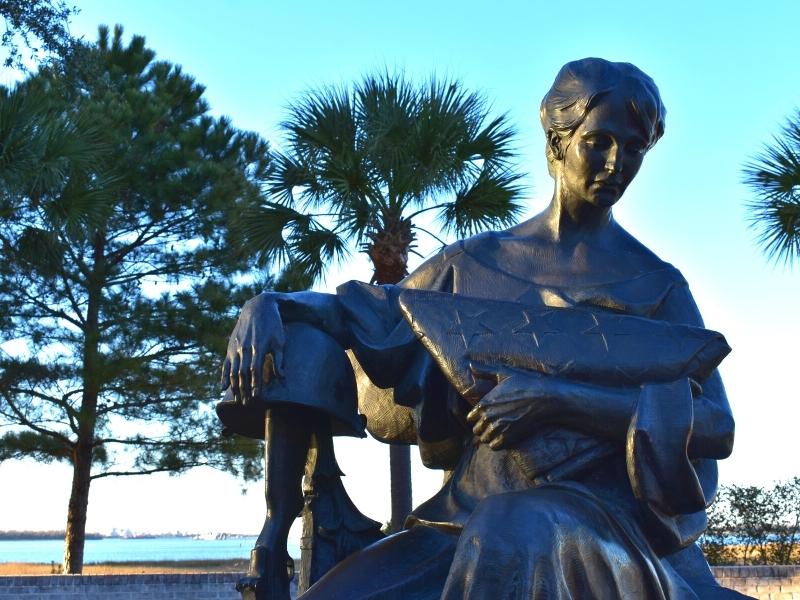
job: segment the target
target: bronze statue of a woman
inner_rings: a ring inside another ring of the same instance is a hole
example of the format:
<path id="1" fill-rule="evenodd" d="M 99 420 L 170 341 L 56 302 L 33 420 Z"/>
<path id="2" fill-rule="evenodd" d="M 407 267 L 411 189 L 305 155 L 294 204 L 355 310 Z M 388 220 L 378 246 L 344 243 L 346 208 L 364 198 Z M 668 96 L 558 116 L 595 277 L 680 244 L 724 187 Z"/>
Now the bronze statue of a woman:
<path id="1" fill-rule="evenodd" d="M 349 348 L 373 386 L 393 389 L 393 403 L 412 417 L 414 435 L 426 465 L 452 471 L 441 491 L 413 511 L 406 529 L 349 556 L 309 589 L 303 598 L 444 598 L 719 598 L 738 595 L 716 585 L 694 541 L 705 529 L 705 509 L 716 490 L 716 461 L 731 454 L 734 424 L 716 366 L 728 350 L 720 336 L 706 331 L 683 276 L 618 225 L 611 211 L 637 173 L 647 152 L 663 134 L 665 109 L 653 80 L 633 65 L 589 58 L 565 64 L 540 106 L 549 170 L 556 183 L 552 200 L 546 211 L 508 230 L 481 234 L 449 246 L 394 287 L 346 283 L 335 293 L 262 294 L 246 304 L 231 338 L 222 376 L 231 405 L 267 407 L 267 489 L 270 514 L 260 542 L 275 563 L 282 561 L 288 524 L 300 509 L 299 481 L 310 439 L 340 427 L 358 430 L 352 379 L 341 356 Z M 298 394 L 278 392 L 315 376 L 326 392 Z M 384 410 L 382 431 L 392 432 L 392 412 Z M 338 357 L 315 359 L 315 349 Z M 318 345 L 303 340 L 318 335 Z"/>

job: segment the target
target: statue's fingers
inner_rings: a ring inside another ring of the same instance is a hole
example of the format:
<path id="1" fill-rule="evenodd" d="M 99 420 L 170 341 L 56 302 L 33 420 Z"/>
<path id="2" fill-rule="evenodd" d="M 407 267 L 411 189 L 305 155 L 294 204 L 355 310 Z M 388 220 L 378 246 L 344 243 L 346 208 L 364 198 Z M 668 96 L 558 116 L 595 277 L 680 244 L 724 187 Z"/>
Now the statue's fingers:
<path id="1" fill-rule="evenodd" d="M 222 372 L 220 384 L 221 388 L 221 391 L 225 391 L 230 385 L 230 376 L 231 364 L 229 358 L 226 357 L 223 363 L 222 368 Z"/>
<path id="2" fill-rule="evenodd" d="M 272 352 L 268 352 L 261 363 L 261 371 L 260 376 L 262 388 L 270 383 L 275 373 L 274 370 L 274 356 Z"/>
<path id="3" fill-rule="evenodd" d="M 247 393 L 247 389 L 249 389 L 245 387 L 245 377 L 243 372 L 239 370 L 237 377 L 239 389 L 239 394 L 240 400 L 243 404 L 247 404 L 249 400 L 249 396 Z"/>
<path id="4" fill-rule="evenodd" d="M 254 361 L 251 365 L 250 372 L 250 386 L 251 396 L 254 400 L 259 393 L 260 387 L 259 369 L 257 367 L 258 362 Z"/>
<path id="5" fill-rule="evenodd" d="M 239 373 L 240 357 L 238 353 L 234 355 L 229 372 L 229 377 L 230 387 L 235 401 L 241 402 L 240 388 L 239 385 Z"/>
<path id="6" fill-rule="evenodd" d="M 252 360 L 253 356 L 252 349 L 248 349 L 247 351 L 243 351 L 239 368 L 239 378 L 240 392 L 245 403 L 251 398 L 252 366 Z"/>
<path id="7" fill-rule="evenodd" d="M 249 373 L 249 369 L 240 369 L 237 374 L 239 390 L 240 397 L 242 402 L 246 404 L 249 400 L 250 396 L 250 392 L 249 381 L 250 377 Z"/>
<path id="8" fill-rule="evenodd" d="M 507 446 L 509 442 L 507 438 L 507 434 L 501 433 L 496 437 L 489 442 L 489 447 L 494 450 L 498 450 L 503 448 Z"/>
<path id="9" fill-rule="evenodd" d="M 525 434 L 530 434 L 530 431 L 523 427 L 521 427 L 519 423 L 513 427 L 511 423 L 507 423 L 503 430 L 489 445 L 496 449 L 506 448 L 514 444 L 524 437 Z M 492 446 L 492 443 L 496 444 Z"/>
<path id="10" fill-rule="evenodd" d="M 255 396 L 266 382 L 262 380 L 264 375 L 263 370 L 264 362 L 267 354 L 266 350 L 261 348 L 257 348 L 253 345 L 251 362 L 249 366 L 249 373 L 251 390 L 251 394 Z"/>
<path id="11" fill-rule="evenodd" d="M 497 423 L 490 423 L 483 432 L 480 436 L 480 441 L 485 444 L 489 444 L 497 435 L 501 433 L 501 429 Z"/>
<path id="12" fill-rule="evenodd" d="M 483 415 L 484 407 L 479 404 L 472 409 L 467 415 L 467 422 L 473 423 L 479 420 Z"/>
<path id="13" fill-rule="evenodd" d="M 480 437 L 488 426 L 489 422 L 483 417 L 477 421 L 473 426 L 473 434 L 478 437 Z"/>

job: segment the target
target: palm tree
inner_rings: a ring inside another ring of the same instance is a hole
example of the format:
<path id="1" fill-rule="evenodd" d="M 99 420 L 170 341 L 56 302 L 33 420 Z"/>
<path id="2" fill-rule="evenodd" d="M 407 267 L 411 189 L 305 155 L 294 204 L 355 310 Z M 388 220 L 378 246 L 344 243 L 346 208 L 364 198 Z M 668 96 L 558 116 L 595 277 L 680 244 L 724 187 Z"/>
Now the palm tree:
<path id="1" fill-rule="evenodd" d="M 374 268 L 372 283 L 395 284 L 406 276 L 409 253 L 414 251 L 417 231 L 440 239 L 417 223 L 420 214 L 434 210 L 442 232 L 464 236 L 486 228 L 512 225 L 521 209 L 519 176 L 512 167 L 514 130 L 505 115 L 493 117 L 482 94 L 466 91 L 459 81 L 433 79 L 419 86 L 403 76 L 383 73 L 366 77 L 351 88 L 329 87 L 310 91 L 289 109 L 288 118 L 281 124 L 286 136 L 284 151 L 275 153 L 270 188 L 272 199 L 249 219 L 248 237 L 262 262 L 282 261 L 311 283 L 322 276 L 328 264 L 345 258 L 354 247 L 368 254 Z M 408 446 L 392 445 L 392 529 L 399 530 L 412 505 Z"/>
<path id="2" fill-rule="evenodd" d="M 743 168 L 744 181 L 756 193 L 756 198 L 749 203 L 749 207 L 752 212 L 751 225 L 759 231 L 758 240 L 769 258 L 789 262 L 800 257 L 800 110 L 795 115 L 789 118 L 780 136 L 776 136 L 771 145 L 766 145 L 763 151 Z"/>

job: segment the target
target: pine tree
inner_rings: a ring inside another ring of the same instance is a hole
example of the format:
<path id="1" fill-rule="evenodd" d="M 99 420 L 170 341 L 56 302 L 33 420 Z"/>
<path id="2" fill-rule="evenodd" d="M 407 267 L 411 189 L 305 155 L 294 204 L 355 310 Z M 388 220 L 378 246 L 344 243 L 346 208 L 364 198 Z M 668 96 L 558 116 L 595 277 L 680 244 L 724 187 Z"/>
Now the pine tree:
<path id="1" fill-rule="evenodd" d="M 258 445 L 220 436 L 212 405 L 218 398 L 218 369 L 239 305 L 263 288 L 263 284 L 237 284 L 237 274 L 246 271 L 248 259 L 235 232 L 242 214 L 259 201 L 270 160 L 267 143 L 254 134 L 236 130 L 226 118 L 209 117 L 202 87 L 175 65 L 158 61 L 139 35 L 124 45 L 120 26 L 112 32 L 102 27 L 96 44 L 87 48 L 79 61 L 56 69 L 44 68 L 12 90 L 0 90 L 0 243 L 3 257 L 0 273 L 0 424 L 11 425 L 0 439 L 0 459 L 32 457 L 43 461 L 67 461 L 74 471 L 66 527 L 64 572 L 81 573 L 90 482 L 103 477 L 181 471 L 199 465 L 212 465 L 253 477 L 259 475 Z"/>

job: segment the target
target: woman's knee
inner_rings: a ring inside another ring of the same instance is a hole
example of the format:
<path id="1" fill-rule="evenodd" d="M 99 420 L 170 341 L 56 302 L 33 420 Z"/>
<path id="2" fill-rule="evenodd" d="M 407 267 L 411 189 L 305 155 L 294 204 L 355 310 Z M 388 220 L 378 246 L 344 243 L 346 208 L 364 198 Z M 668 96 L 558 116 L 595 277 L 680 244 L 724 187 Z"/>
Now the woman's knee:
<path id="1" fill-rule="evenodd" d="M 489 497 L 480 502 L 465 526 L 464 536 L 468 538 L 478 535 L 490 546 L 523 547 L 533 550 L 533 546 L 550 547 L 553 541 L 574 528 L 579 527 L 582 519 L 579 510 L 574 510 L 570 499 L 546 490 L 531 490 L 529 491 L 508 493 Z"/>

